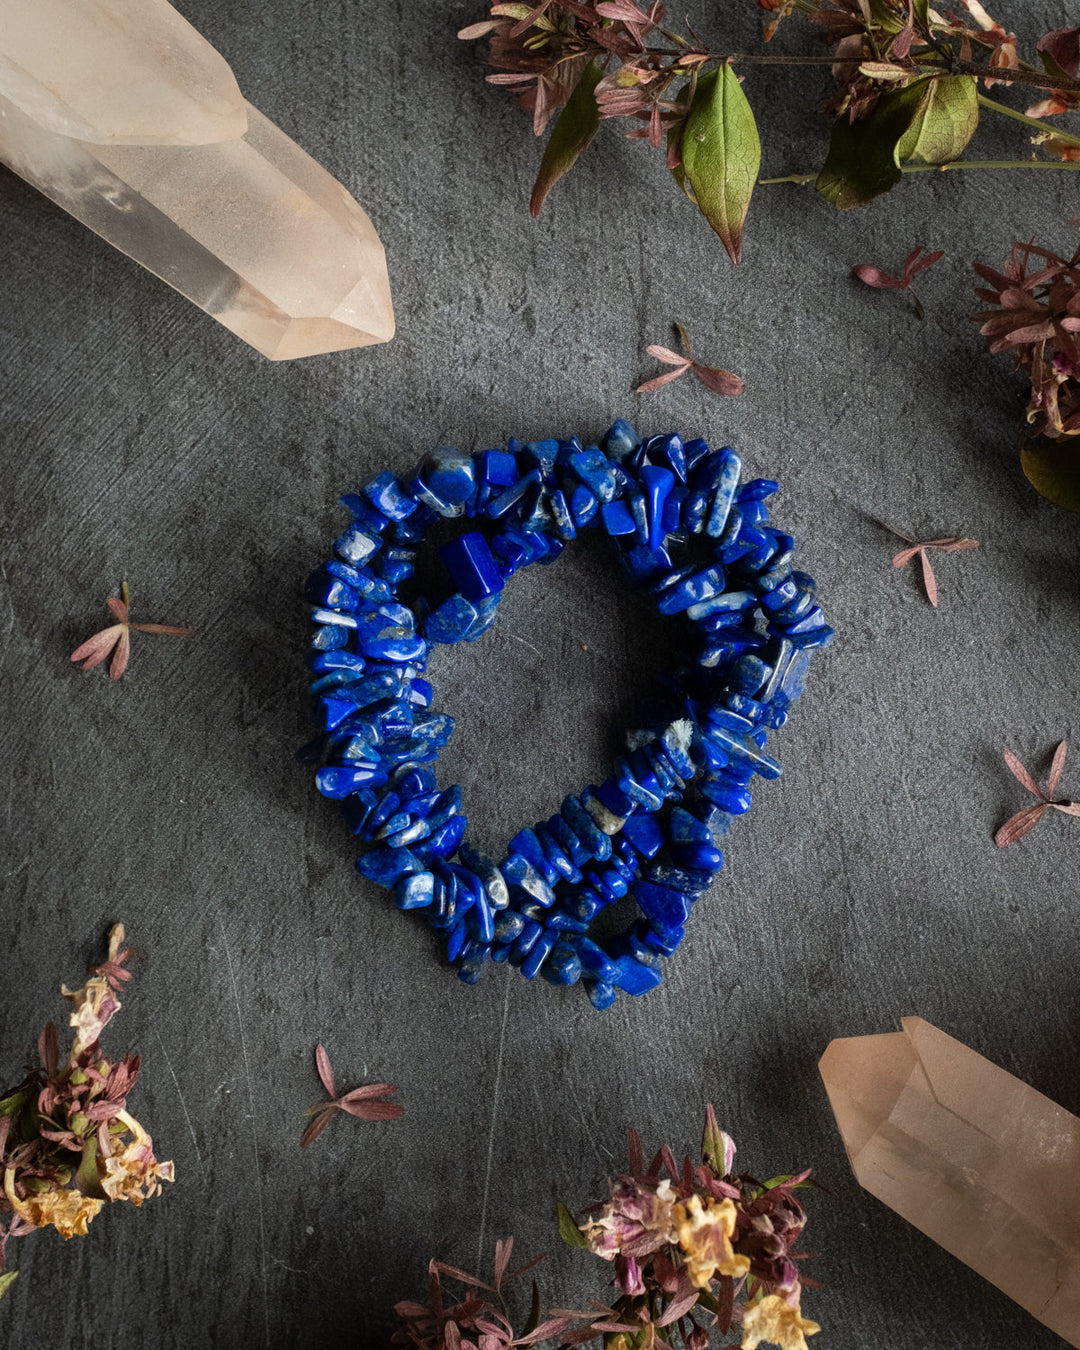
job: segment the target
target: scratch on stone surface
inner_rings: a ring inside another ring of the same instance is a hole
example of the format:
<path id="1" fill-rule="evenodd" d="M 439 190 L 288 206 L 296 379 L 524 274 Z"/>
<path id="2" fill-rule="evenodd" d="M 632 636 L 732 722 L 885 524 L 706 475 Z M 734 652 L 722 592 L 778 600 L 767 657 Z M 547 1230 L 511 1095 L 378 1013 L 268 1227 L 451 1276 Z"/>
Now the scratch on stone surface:
<path id="1" fill-rule="evenodd" d="M 188 1129 L 191 1135 L 196 1155 L 200 1168 L 204 1166 L 196 1135 L 188 1109 L 175 1072 L 160 1031 L 155 1028 L 155 1033 L 159 1042 L 168 1069 L 174 1083 Z"/>
<path id="2" fill-rule="evenodd" d="M 509 1007 L 510 985 L 507 981 L 505 993 L 497 1056 L 496 1072 L 492 1100 L 492 1111 L 482 1201 L 478 1243 L 477 1264 L 478 1268 L 483 1260 L 486 1224 L 493 1161 L 496 1125 L 504 1057 L 505 1041 Z"/>
<path id="3" fill-rule="evenodd" d="M 539 656 L 543 654 L 532 644 L 515 634 L 510 633 L 509 636 L 523 645 L 527 646 L 532 651 Z"/>
<path id="4" fill-rule="evenodd" d="M 260 1249 L 260 1270 L 263 1288 L 265 1345 L 270 1350 L 271 1344 L 270 1315 L 268 1294 L 266 1236 L 260 1160 L 253 1090 L 240 999 L 224 922 L 219 912 L 217 916 L 222 936 L 230 982 L 236 1007 L 239 1036 L 249 1104 L 249 1117 L 252 1133 L 252 1150 L 255 1166 L 255 1186 L 259 1227 Z"/>

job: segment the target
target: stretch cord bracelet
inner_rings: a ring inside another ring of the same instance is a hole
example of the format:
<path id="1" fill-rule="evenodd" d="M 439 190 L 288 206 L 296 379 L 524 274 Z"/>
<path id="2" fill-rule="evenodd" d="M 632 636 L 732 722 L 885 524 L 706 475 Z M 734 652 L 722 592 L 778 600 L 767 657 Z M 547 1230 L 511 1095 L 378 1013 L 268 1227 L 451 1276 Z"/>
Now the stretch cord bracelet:
<path id="1" fill-rule="evenodd" d="M 660 959 L 676 951 L 695 900 L 710 886 L 723 861 L 717 842 L 751 805 L 750 778 L 779 776 L 782 768 L 764 749 L 768 730 L 782 726 L 803 687 L 811 650 L 831 640 L 810 576 L 792 569 L 793 539 L 769 524 L 766 502 L 778 485 L 762 478 L 739 486 L 741 462 L 736 452 L 667 434 L 642 440 L 620 419 L 598 449 L 573 437 L 469 454 L 441 449 L 425 457 L 411 479 L 383 471 L 356 494 L 341 498 L 355 518 L 334 545 L 334 556 L 305 583 L 315 625 L 310 654 L 312 711 L 322 733 L 300 756 L 317 764 L 317 789 L 340 803 L 348 827 L 368 846 L 355 865 L 364 876 L 392 890 L 398 908 L 424 911 L 465 983 L 476 983 L 488 961 L 509 963 L 555 984 L 583 983 L 597 1009 L 611 1005 L 619 989 L 638 996 L 661 982 Z M 596 525 L 616 542 L 630 579 L 649 593 L 663 615 L 679 616 L 687 656 L 667 678 L 604 783 L 566 797 L 558 814 L 515 835 L 501 864 L 468 847 L 460 786 L 440 792 L 432 767 L 453 728 L 452 717 L 432 711 L 433 687 L 423 676 L 431 644 L 477 640 L 494 622 L 505 583 L 522 565 L 552 562 L 578 531 Z M 457 591 L 441 602 L 401 603 L 399 589 L 413 575 L 417 547 L 436 521 L 461 516 L 484 522 L 438 549 Z M 594 916 L 628 896 L 640 912 L 627 930 L 613 937 L 589 937 Z"/>

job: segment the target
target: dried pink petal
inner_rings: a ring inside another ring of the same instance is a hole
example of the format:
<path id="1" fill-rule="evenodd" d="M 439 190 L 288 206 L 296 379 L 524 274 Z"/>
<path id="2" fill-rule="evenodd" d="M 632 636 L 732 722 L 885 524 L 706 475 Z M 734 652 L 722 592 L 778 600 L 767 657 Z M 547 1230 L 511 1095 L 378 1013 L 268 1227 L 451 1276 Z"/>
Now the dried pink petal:
<path id="1" fill-rule="evenodd" d="M 109 673 L 111 680 L 115 681 L 121 678 L 128 666 L 131 647 L 129 626 L 123 624 L 110 666 Z"/>
<path id="2" fill-rule="evenodd" d="M 742 396 L 745 392 L 745 384 L 741 377 L 729 371 L 695 362 L 692 366 L 693 373 L 700 382 L 712 391 L 725 396 Z"/>
<path id="3" fill-rule="evenodd" d="M 855 276 L 869 286 L 884 289 L 901 289 L 906 288 L 908 282 L 892 275 L 872 265 L 860 264 L 852 269 Z"/>
<path id="4" fill-rule="evenodd" d="M 1046 792 L 1047 797 L 1054 797 L 1059 787 L 1067 754 L 1067 741 L 1062 740 L 1055 749 L 1051 765 Z"/>
<path id="5" fill-rule="evenodd" d="M 1019 812 L 1008 820 L 995 834 L 995 842 L 999 848 L 1004 848 L 1020 839 L 1032 829 L 1050 807 L 1049 803 L 1040 802 Z"/>
<path id="6" fill-rule="evenodd" d="M 1007 748 L 1004 751 L 1004 758 L 1007 766 L 1015 778 L 1033 795 L 1043 800 L 1047 800 L 1047 796 L 1037 784 L 1031 775 L 1011 750 Z"/>
<path id="7" fill-rule="evenodd" d="M 315 1057 L 317 1072 L 324 1087 L 330 1097 L 334 1099 L 338 1096 L 335 1079 L 328 1055 L 321 1043 L 316 1046 Z"/>
<path id="8" fill-rule="evenodd" d="M 124 631 L 122 625 L 116 625 L 99 632 L 78 647 L 70 656 L 70 661 L 83 661 L 83 669 L 92 669 L 106 659 Z"/>
<path id="9" fill-rule="evenodd" d="M 927 597 L 933 607 L 938 608 L 938 593 L 936 579 L 927 553 L 925 548 L 919 548 L 917 552 L 921 568 L 923 581 Z"/>

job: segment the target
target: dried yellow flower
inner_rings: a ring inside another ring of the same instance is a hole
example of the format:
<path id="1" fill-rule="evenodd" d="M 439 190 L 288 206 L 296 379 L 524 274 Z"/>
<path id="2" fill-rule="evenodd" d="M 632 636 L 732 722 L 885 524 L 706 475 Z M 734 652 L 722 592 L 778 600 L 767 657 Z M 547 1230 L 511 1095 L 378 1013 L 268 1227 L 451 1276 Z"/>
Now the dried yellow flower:
<path id="1" fill-rule="evenodd" d="M 707 1289 L 715 1274 L 741 1277 L 749 1271 L 750 1263 L 747 1257 L 734 1252 L 731 1240 L 735 1230 L 736 1210 L 730 1197 L 720 1201 L 710 1198 L 704 1207 L 699 1196 L 693 1194 L 684 1205 L 675 1205 L 674 1216 L 679 1245 L 686 1259 L 686 1267 L 692 1283 L 699 1289 Z"/>
<path id="2" fill-rule="evenodd" d="M 805 1337 L 821 1330 L 818 1324 L 802 1317 L 799 1306 L 790 1304 L 779 1295 L 772 1294 L 749 1306 L 743 1315 L 742 1330 L 742 1350 L 754 1350 L 763 1343 L 774 1344 L 785 1350 L 808 1350 Z"/>
<path id="3" fill-rule="evenodd" d="M 52 1225 L 66 1239 L 87 1234 L 89 1221 L 98 1214 L 103 1205 L 104 1201 L 85 1196 L 72 1189 L 54 1189 L 18 1202 L 16 1209 L 21 1218 L 39 1228 Z"/>

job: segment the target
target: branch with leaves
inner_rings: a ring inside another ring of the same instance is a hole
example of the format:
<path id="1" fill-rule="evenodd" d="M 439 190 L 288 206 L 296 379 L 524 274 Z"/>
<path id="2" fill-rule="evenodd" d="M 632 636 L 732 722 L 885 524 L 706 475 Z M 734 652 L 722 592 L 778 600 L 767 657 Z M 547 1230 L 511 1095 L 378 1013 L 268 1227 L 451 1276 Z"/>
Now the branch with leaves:
<path id="1" fill-rule="evenodd" d="M 421 1350 L 500 1350 L 552 1341 L 565 1348 L 601 1339 L 607 1350 L 706 1350 L 738 1325 L 741 1339 L 727 1350 L 753 1350 L 768 1344 L 787 1350 L 807 1350 L 806 1338 L 820 1329 L 800 1312 L 803 1287 L 816 1287 L 800 1275 L 798 1244 L 807 1218 L 794 1193 L 807 1184 L 808 1172 L 759 1182 L 747 1172 L 733 1173 L 735 1144 L 721 1129 L 711 1106 L 707 1110 L 700 1162 L 678 1164 L 670 1148 L 663 1147 L 646 1167 L 640 1136 L 630 1131 L 628 1172 L 611 1185 L 609 1200 L 590 1208 L 580 1224 L 563 1204 L 559 1206 L 559 1233 L 565 1242 L 612 1263 L 618 1296 L 610 1305 L 597 1301 L 588 1311 L 555 1309 L 545 1316 L 535 1282 L 530 1315 L 518 1332 L 503 1294 L 511 1243 L 497 1245 L 494 1277 L 488 1283 L 437 1261 L 430 1264 L 429 1303 L 399 1302 L 393 1343 Z M 444 1294 L 443 1277 L 466 1285 L 465 1298 L 452 1304 Z"/>
<path id="2" fill-rule="evenodd" d="M 760 169 L 761 147 L 757 123 L 735 67 L 765 64 L 830 68 L 839 88 L 822 109 L 834 121 L 828 155 L 820 170 L 761 182 L 813 182 L 819 193 L 840 210 L 866 204 L 899 183 L 905 173 L 964 168 L 1080 168 L 1080 137 L 1049 120 L 1080 108 L 1080 28 L 1056 30 L 1036 40 L 1038 67 L 1019 59 L 1017 37 L 989 16 L 978 0 L 960 0 L 967 17 L 939 13 L 925 0 L 756 0 L 759 7 L 776 15 L 765 26 L 767 42 L 783 17 L 799 12 L 832 50 L 815 54 L 736 53 L 713 50 L 697 37 L 687 19 L 684 32 L 669 26 L 660 0 L 642 7 L 632 0 L 541 0 L 537 3 L 491 3 L 488 17 L 459 31 L 462 40 L 487 39 L 494 73 L 486 78 L 515 92 L 540 136 L 555 118 L 530 201 L 534 217 L 555 183 L 574 167 L 605 119 L 629 119 L 639 124 L 626 134 L 664 150 L 674 179 L 720 237 L 733 263 L 741 258 L 743 227 Z M 997 161 L 962 159 L 984 111 L 1033 127 L 1044 157 Z M 1039 90 L 1049 95 L 1022 111 L 986 97 L 984 90 L 996 84 Z"/>
<path id="3" fill-rule="evenodd" d="M 39 1037 L 40 1067 L 32 1069 L 19 1086 L 0 1095 L 0 1166 L 3 1172 L 0 1216 L 11 1215 L 6 1230 L 0 1225 L 0 1271 L 8 1240 L 50 1225 L 66 1239 L 86 1234 L 88 1225 L 106 1203 L 126 1199 L 137 1207 L 160 1192 L 162 1181 L 173 1181 L 173 1163 L 156 1161 L 150 1136 L 128 1109 L 128 1097 L 137 1080 L 139 1056 L 110 1060 L 102 1053 L 99 1036 L 121 1006 L 117 994 L 131 974 L 124 966 L 132 952 L 124 947 L 124 927 L 118 924 L 110 932 L 107 960 L 91 969 L 85 986 L 73 991 L 61 985 L 61 992 L 73 1007 L 69 1022 L 76 1034 L 67 1058 L 60 1061 L 56 1025 L 48 1023 Z M 0 1295 L 9 1287 L 17 1272 L 0 1275 Z"/>

